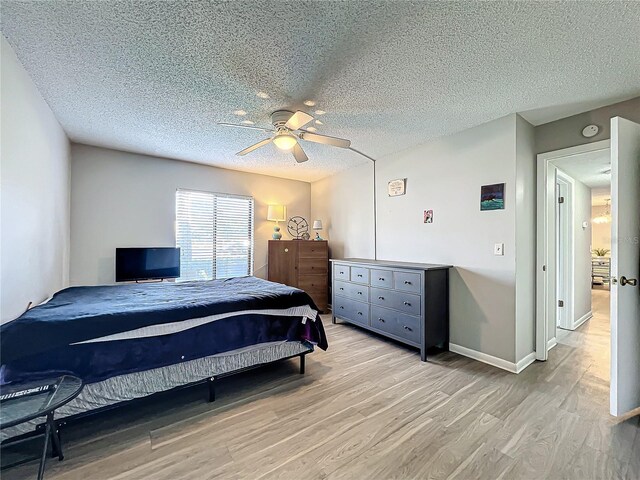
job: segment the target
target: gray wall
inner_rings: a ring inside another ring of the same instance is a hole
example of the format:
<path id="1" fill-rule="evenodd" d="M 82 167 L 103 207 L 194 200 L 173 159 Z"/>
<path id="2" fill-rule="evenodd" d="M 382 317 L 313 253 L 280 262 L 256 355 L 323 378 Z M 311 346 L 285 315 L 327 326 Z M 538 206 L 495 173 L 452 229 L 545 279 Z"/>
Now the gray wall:
<path id="1" fill-rule="evenodd" d="M 114 256 L 116 247 L 153 246 L 175 246 L 175 191 L 180 188 L 254 196 L 255 202 L 255 230 L 254 275 L 266 277 L 267 251 L 268 241 L 271 237 L 274 223 L 266 220 L 268 204 L 286 204 L 288 216 L 299 215 L 309 219 L 310 209 L 310 183 L 222 169 L 179 161 L 74 144 L 72 148 L 71 191 L 71 253 L 70 276 L 71 283 L 88 285 L 114 282 Z M 288 238 L 285 227 L 282 238 Z"/>
<path id="2" fill-rule="evenodd" d="M 401 152 L 379 160 L 377 164 L 378 236 L 378 259 L 455 264 L 451 274 L 451 342 L 458 345 L 514 363 L 533 351 L 532 270 L 534 250 L 533 216 L 526 214 L 534 209 L 535 181 L 533 162 L 533 128 L 514 114 Z M 343 252 L 348 256 L 372 257 L 372 226 L 371 165 L 353 169 L 312 184 L 312 211 L 333 226 L 329 236 L 330 242 L 344 244 Z M 506 209 L 480 212 L 480 185 L 506 182 Z M 387 197 L 387 182 L 398 178 L 407 178 L 407 194 L 399 197 Z M 516 307 L 522 312 L 520 352 L 516 353 Z M 434 210 L 434 224 L 423 224 L 423 210 Z M 505 243 L 505 256 L 493 256 L 494 243 Z M 522 264 L 521 287 L 517 288 L 516 262 Z M 516 234 L 526 239 L 525 246 L 516 252 Z M 521 228 L 517 229 L 518 212 L 526 216 Z M 517 136 L 523 143 L 517 155 L 516 147 Z M 354 224 L 359 225 L 346 233 L 342 229 Z M 321 208 L 315 204 L 324 196 L 324 203 Z M 326 201 L 329 191 L 333 201 Z M 522 293 L 516 298 L 516 290 Z"/>
<path id="3" fill-rule="evenodd" d="M 620 116 L 640 124 L 640 96 L 632 99 L 562 119 L 535 127 L 536 153 L 547 152 L 603 140 L 610 138 L 610 118 Z M 583 128 L 590 124 L 597 124 L 600 128 L 599 134 L 591 138 L 584 138 L 581 133 Z"/>
<path id="4" fill-rule="evenodd" d="M 590 247 L 592 234 L 591 211 L 591 189 L 581 182 L 574 179 L 574 213 L 573 220 L 574 242 L 574 295 L 573 322 L 575 323 L 586 315 L 591 314 L 591 252 Z M 587 227 L 583 229 L 583 222 L 587 222 Z"/>
<path id="5" fill-rule="evenodd" d="M 0 258 L 1 322 L 9 321 L 23 313 L 29 302 L 38 303 L 68 284 L 69 228 L 69 143 L 65 133 L 5 39 L 0 36 L 1 48 L 1 167 Z"/>

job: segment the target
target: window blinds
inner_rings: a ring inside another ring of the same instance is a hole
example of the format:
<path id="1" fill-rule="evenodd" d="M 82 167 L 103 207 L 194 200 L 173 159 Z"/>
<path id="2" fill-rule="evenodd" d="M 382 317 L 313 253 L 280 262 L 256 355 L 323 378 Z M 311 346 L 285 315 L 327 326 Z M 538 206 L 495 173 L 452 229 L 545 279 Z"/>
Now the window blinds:
<path id="1" fill-rule="evenodd" d="M 181 250 L 181 275 L 179 281 L 194 280 L 206 280 L 216 278 L 225 278 L 249 275 L 253 274 L 253 220 L 254 198 L 180 189 L 176 193 L 176 244 Z"/>

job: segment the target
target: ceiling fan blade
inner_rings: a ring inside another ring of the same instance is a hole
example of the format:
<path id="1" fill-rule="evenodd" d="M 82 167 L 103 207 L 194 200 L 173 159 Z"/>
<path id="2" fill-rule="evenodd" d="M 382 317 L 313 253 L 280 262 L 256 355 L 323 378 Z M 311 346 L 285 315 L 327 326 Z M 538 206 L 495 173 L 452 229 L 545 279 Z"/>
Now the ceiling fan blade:
<path id="1" fill-rule="evenodd" d="M 308 161 L 309 159 L 308 157 L 302 148 L 297 142 L 296 144 L 293 148 L 292 152 L 295 158 L 295 159 L 298 163 L 302 163 Z"/>
<path id="2" fill-rule="evenodd" d="M 268 132 L 272 132 L 275 130 L 271 129 L 267 129 L 265 128 L 252 126 L 248 125 L 234 124 L 222 122 L 218 122 L 218 125 L 222 125 L 223 126 L 241 128 L 257 130 Z"/>
<path id="3" fill-rule="evenodd" d="M 305 125 L 310 122 L 314 118 L 312 116 L 302 111 L 296 111 L 289 119 L 286 123 L 285 127 L 290 130 L 297 130 Z"/>
<path id="4" fill-rule="evenodd" d="M 237 153 L 236 155 L 241 156 L 243 156 L 265 145 L 266 145 L 272 141 L 272 137 L 267 139 L 263 140 Z"/>
<path id="5" fill-rule="evenodd" d="M 342 148 L 349 148 L 351 144 L 350 140 L 342 139 L 334 137 L 312 133 L 311 132 L 303 131 L 299 136 L 301 139 L 312 142 L 330 145 Z"/>

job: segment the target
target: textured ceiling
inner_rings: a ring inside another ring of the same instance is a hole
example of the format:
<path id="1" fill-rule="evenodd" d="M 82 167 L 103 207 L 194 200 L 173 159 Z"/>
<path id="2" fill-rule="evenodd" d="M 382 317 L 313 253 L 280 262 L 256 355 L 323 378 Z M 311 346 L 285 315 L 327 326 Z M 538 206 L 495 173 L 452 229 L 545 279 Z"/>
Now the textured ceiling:
<path id="1" fill-rule="evenodd" d="M 610 149 L 584 153 L 560 159 L 553 162 L 556 166 L 565 172 L 570 176 L 591 188 L 610 188 L 611 182 L 611 166 Z M 609 172 L 604 174 L 608 170 Z"/>
<path id="2" fill-rule="evenodd" d="M 247 118 L 266 127 L 272 110 L 305 108 L 302 101 L 312 98 L 325 111 L 318 132 L 351 139 L 355 148 L 379 158 L 441 136 L 515 112 L 523 112 L 530 121 L 541 123 L 581 111 L 587 106 L 635 96 L 640 92 L 640 2 L 399 2 L 353 1 L 344 2 L 264 1 L 210 2 L 132 1 L 73 2 L 60 0 L 45 2 L 2 1 L 2 31 L 67 132 L 72 141 L 211 164 L 224 167 L 310 181 L 366 161 L 353 152 L 305 143 L 311 161 L 300 165 L 271 145 L 240 159 L 233 153 L 264 138 L 261 132 L 220 127 L 214 122 L 239 120 L 232 112 L 240 108 L 248 112 Z M 269 100 L 255 96 L 260 91 L 270 94 Z"/>

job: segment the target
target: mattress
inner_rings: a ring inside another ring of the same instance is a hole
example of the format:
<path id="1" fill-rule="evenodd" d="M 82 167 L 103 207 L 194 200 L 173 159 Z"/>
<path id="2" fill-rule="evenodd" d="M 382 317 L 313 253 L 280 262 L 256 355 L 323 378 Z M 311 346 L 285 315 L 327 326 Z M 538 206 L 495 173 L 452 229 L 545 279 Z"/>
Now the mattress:
<path id="1" fill-rule="evenodd" d="M 162 367 L 112 377 L 102 381 L 85 385 L 80 395 L 69 403 L 56 410 L 55 416 L 56 420 L 66 417 L 90 411 L 201 381 L 215 376 L 274 361 L 314 350 L 312 345 L 306 342 L 294 341 L 279 341 L 265 343 Z M 38 423 L 43 423 L 42 418 L 0 431 L 0 441 L 22 434 L 32 432 Z"/>

